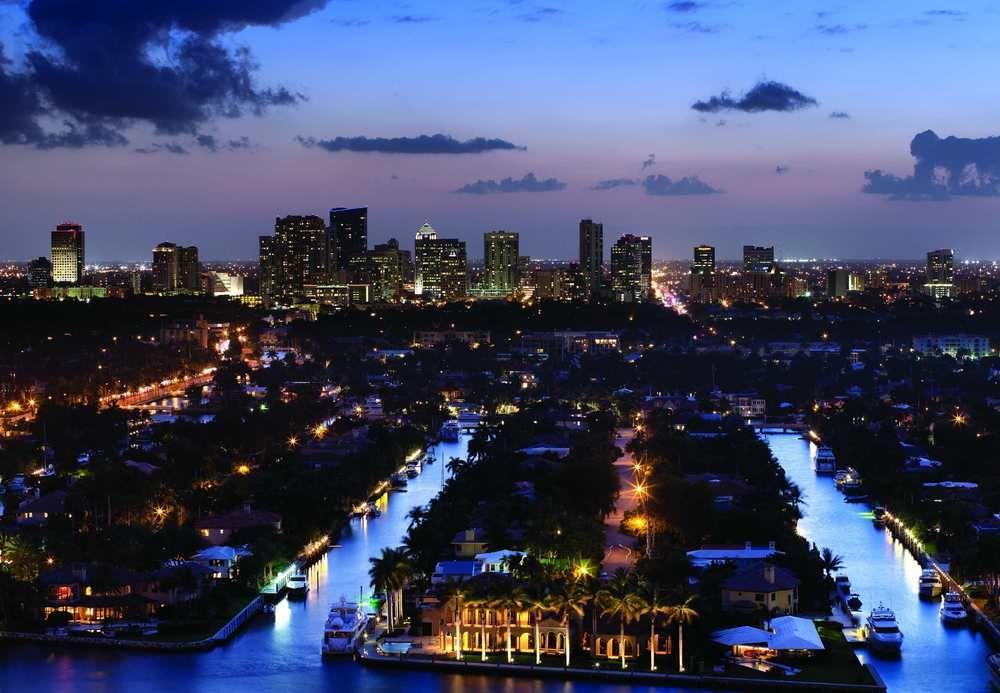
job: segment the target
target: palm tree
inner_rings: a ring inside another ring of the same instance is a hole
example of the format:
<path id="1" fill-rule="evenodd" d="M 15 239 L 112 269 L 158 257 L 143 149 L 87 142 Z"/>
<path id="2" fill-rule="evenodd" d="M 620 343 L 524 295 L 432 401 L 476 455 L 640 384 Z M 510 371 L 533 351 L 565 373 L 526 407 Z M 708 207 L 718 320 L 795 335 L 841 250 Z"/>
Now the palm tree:
<path id="1" fill-rule="evenodd" d="M 626 668 L 624 648 L 625 636 L 625 624 L 635 619 L 642 610 L 644 605 L 636 590 L 636 580 L 625 569 L 619 568 L 610 581 L 601 592 L 598 598 L 598 602 L 604 615 L 618 616 L 620 624 L 619 650 L 622 670 Z"/>
<path id="2" fill-rule="evenodd" d="M 820 558 L 821 564 L 826 574 L 827 578 L 830 578 L 832 573 L 841 570 L 844 564 L 843 557 L 834 553 L 830 548 L 826 547 L 821 550 Z"/>
<path id="3" fill-rule="evenodd" d="M 383 548 L 381 557 L 370 557 L 370 563 L 369 576 L 372 589 L 377 592 L 381 591 L 386 594 L 386 602 L 385 602 L 388 626 L 390 631 L 393 623 L 393 603 L 389 596 L 391 576 L 391 564 L 392 560 L 391 549 Z"/>
<path id="4" fill-rule="evenodd" d="M 596 658 L 598 654 L 596 650 L 596 638 L 598 625 L 599 603 L 600 594 L 603 589 L 602 582 L 592 578 L 584 582 L 581 589 L 584 601 L 590 604 L 591 612 L 591 628 L 590 637 L 591 653 L 592 657 Z"/>
<path id="5" fill-rule="evenodd" d="M 495 593 L 492 603 L 493 608 L 503 611 L 506 634 L 506 655 L 508 664 L 513 663 L 511 615 L 515 618 L 517 613 L 521 610 L 525 601 L 523 593 L 513 582 L 507 581 Z"/>
<path id="6" fill-rule="evenodd" d="M 565 667 L 570 667 L 571 648 L 570 623 L 572 617 L 583 618 L 583 606 L 586 598 L 578 582 L 574 580 L 566 579 L 558 582 L 554 585 L 548 596 L 548 606 L 559 614 L 564 630 Z"/>
<path id="7" fill-rule="evenodd" d="M 668 621 L 672 624 L 676 624 L 679 630 L 678 647 L 679 673 L 685 672 L 683 654 L 683 627 L 692 623 L 699 617 L 699 613 L 693 608 L 694 597 L 688 597 L 683 603 L 667 607 Z"/>
<path id="8" fill-rule="evenodd" d="M 391 631 L 396 622 L 401 619 L 403 612 L 402 594 L 413 573 L 412 567 L 406 553 L 402 549 L 383 548 L 380 556 L 370 558 L 371 566 L 369 573 L 374 589 L 385 591 L 388 623 L 388 629 Z"/>
<path id="9" fill-rule="evenodd" d="M 664 614 L 668 614 L 670 609 L 668 605 L 663 598 L 663 594 L 658 585 L 649 585 L 643 597 L 644 613 L 648 615 L 650 620 L 650 637 L 649 641 L 650 667 L 650 671 L 656 671 L 655 656 L 655 628 L 656 616 Z"/>
<path id="10" fill-rule="evenodd" d="M 524 592 L 524 605 L 530 612 L 532 617 L 533 625 L 535 660 L 536 665 L 541 664 L 540 622 L 543 614 L 548 608 L 548 598 L 546 589 L 544 584 L 540 582 L 536 582 L 528 587 Z"/>
<path id="11" fill-rule="evenodd" d="M 465 596 L 465 589 L 460 581 L 450 580 L 439 588 L 439 597 L 444 604 L 449 601 L 453 601 L 454 615 L 453 619 L 454 627 L 454 648 L 456 659 L 461 660 L 462 656 L 461 633 L 461 628 L 463 600 Z"/>

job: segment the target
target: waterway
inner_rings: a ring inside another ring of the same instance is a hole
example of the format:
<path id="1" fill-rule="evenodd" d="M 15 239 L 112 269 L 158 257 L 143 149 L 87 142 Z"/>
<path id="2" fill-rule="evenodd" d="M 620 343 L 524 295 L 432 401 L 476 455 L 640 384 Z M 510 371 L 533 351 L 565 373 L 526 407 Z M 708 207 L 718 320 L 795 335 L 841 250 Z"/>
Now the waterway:
<path id="1" fill-rule="evenodd" d="M 868 504 L 845 503 L 843 495 L 835 486 L 832 476 L 816 476 L 811 466 L 816 446 L 792 434 L 766 434 L 765 439 L 788 476 L 804 493 L 803 518 L 798 525 L 800 534 L 821 548 L 828 547 L 844 558 L 844 572 L 863 601 L 865 614 L 880 602 L 893 609 L 904 637 L 902 656 L 894 659 L 879 658 L 859 649 L 859 659 L 873 664 L 891 691 L 961 691 L 968 693 L 991 690 L 985 658 L 992 650 L 986 637 L 968 628 L 945 628 L 938 619 L 939 600 L 920 600 L 917 589 L 921 566 L 889 532 L 873 525 Z"/>
<path id="2" fill-rule="evenodd" d="M 425 467 L 420 476 L 409 481 L 406 493 L 390 493 L 379 502 L 383 516 L 368 520 L 353 520 L 336 547 L 309 569 L 310 592 L 303 602 L 281 601 L 272 622 L 261 616 L 227 644 L 206 653 L 158 654 L 46 647 L 33 645 L 0 646 L 0 693 L 40 691 L 55 693 L 121 691 L 204 693 L 231 693 L 283 691 L 302 693 L 321 690 L 391 692 L 400 691 L 494 691 L 506 693 L 617 693 L 654 688 L 448 674 L 379 670 L 362 667 L 349 659 L 323 660 L 320 655 L 320 640 L 329 606 L 342 596 L 355 597 L 362 591 L 369 597 L 368 558 L 379 554 L 382 547 L 397 546 L 408 528 L 407 514 L 411 508 L 428 503 L 439 491 L 447 473 L 444 466 L 449 458 L 466 456 L 467 437 L 456 443 L 444 443 L 432 449 L 438 461 Z"/>

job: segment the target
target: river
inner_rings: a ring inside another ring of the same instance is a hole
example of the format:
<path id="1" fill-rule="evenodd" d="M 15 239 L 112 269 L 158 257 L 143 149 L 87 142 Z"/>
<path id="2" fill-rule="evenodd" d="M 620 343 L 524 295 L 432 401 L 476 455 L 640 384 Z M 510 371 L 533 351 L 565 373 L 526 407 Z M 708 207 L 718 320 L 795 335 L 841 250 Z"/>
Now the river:
<path id="1" fill-rule="evenodd" d="M 944 628 L 939 619 L 939 602 L 920 600 L 917 589 L 921 566 L 888 531 L 874 527 L 869 515 L 870 507 L 864 504 L 847 504 L 830 476 L 817 476 L 812 469 L 813 445 L 793 434 L 765 434 L 765 439 L 788 476 L 804 493 L 803 518 L 799 523 L 799 533 L 820 548 L 829 547 L 844 558 L 844 572 L 863 601 L 865 614 L 880 601 L 893 609 L 904 637 L 902 657 L 894 659 L 878 658 L 859 649 L 859 658 L 873 664 L 891 691 L 961 691 L 968 693 L 991 690 L 985 658 L 992 650 L 984 635 L 967 628 Z"/>

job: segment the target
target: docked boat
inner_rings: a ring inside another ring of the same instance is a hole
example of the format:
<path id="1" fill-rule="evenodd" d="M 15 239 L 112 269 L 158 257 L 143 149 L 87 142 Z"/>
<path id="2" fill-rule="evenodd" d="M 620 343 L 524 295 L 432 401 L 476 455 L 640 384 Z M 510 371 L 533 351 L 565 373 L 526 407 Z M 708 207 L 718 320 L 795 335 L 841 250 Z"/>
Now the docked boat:
<path id="1" fill-rule="evenodd" d="M 847 575 L 842 574 L 835 576 L 834 583 L 838 597 L 845 599 L 851 594 L 851 583 Z"/>
<path id="2" fill-rule="evenodd" d="M 929 568 L 922 571 L 919 580 L 918 593 L 921 598 L 926 598 L 930 599 L 939 597 L 944 590 L 943 582 L 937 570 L 933 568 Z"/>
<path id="3" fill-rule="evenodd" d="M 876 506 L 873 510 L 872 516 L 873 524 L 877 527 L 881 528 L 885 526 L 886 520 L 886 511 L 884 507 L 880 506 Z"/>
<path id="4" fill-rule="evenodd" d="M 461 432 L 461 425 L 458 420 L 451 419 L 451 420 L 446 421 L 440 430 L 440 436 L 442 440 L 449 442 L 456 442 L 459 440 Z"/>
<path id="5" fill-rule="evenodd" d="M 300 573 L 296 573 L 288 577 L 286 584 L 286 588 L 289 599 L 304 599 L 309 591 L 308 579 L 306 575 Z"/>
<path id="6" fill-rule="evenodd" d="M 964 623 L 968 617 L 968 613 L 961 597 L 958 593 L 949 591 L 944 595 L 939 612 L 942 623 L 946 625 L 956 625 Z"/>
<path id="7" fill-rule="evenodd" d="M 860 612 L 862 608 L 863 604 L 862 600 L 858 594 L 853 592 L 846 598 L 846 603 L 849 610 L 853 612 Z"/>
<path id="8" fill-rule="evenodd" d="M 406 477 L 410 479 L 416 478 L 419 474 L 421 469 L 419 465 L 413 463 L 406 465 L 405 473 Z"/>
<path id="9" fill-rule="evenodd" d="M 852 467 L 848 467 L 846 470 L 842 470 L 843 474 L 838 483 L 839 488 L 846 494 L 851 494 L 859 491 L 862 487 L 862 481 L 860 473 Z"/>
<path id="10" fill-rule="evenodd" d="M 897 624 L 894 612 L 890 608 L 880 605 L 873 608 L 866 620 L 866 642 L 869 650 L 875 653 L 892 654 L 900 653 L 903 641 L 903 636 Z"/>
<path id="11" fill-rule="evenodd" d="M 389 483 L 391 489 L 401 489 L 407 487 L 407 475 L 402 472 L 395 472 L 390 476 Z"/>
<path id="12" fill-rule="evenodd" d="M 376 518 L 381 517 L 382 513 L 375 505 L 370 505 L 366 513 L 366 517 L 371 518 Z"/>
<path id="13" fill-rule="evenodd" d="M 987 656 L 987 664 L 990 670 L 990 677 L 991 683 L 994 689 L 1000 691 L 1000 653 L 995 653 Z"/>
<path id="14" fill-rule="evenodd" d="M 834 474 L 836 470 L 836 459 L 832 449 L 828 446 L 822 445 L 818 447 L 814 462 L 814 471 L 818 474 Z"/>
<path id="15" fill-rule="evenodd" d="M 339 603 L 332 606 L 325 624 L 321 650 L 324 656 L 350 655 L 360 646 L 364 639 L 365 633 L 369 623 L 369 618 L 359 603 L 348 601 L 342 597 Z"/>

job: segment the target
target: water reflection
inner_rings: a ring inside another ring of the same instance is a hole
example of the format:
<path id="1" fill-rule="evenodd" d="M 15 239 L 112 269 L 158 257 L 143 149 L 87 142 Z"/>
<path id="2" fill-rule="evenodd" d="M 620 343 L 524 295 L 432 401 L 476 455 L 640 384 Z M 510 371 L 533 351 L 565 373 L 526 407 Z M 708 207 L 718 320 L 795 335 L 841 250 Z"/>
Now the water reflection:
<path id="1" fill-rule="evenodd" d="M 790 479 L 804 491 L 803 517 L 798 526 L 799 533 L 821 548 L 828 547 L 844 558 L 844 571 L 864 602 L 864 614 L 881 602 L 895 611 L 904 639 L 902 656 L 897 659 L 880 659 L 859 649 L 859 659 L 872 662 L 891 690 L 990 691 L 985 657 L 992 651 L 986 638 L 968 628 L 944 628 L 939 619 L 939 600 L 921 600 L 918 595 L 918 580 L 922 567 L 889 532 L 873 525 L 868 505 L 846 503 L 831 476 L 816 475 L 812 468 L 815 446 L 791 434 L 766 434 L 765 438 Z"/>

